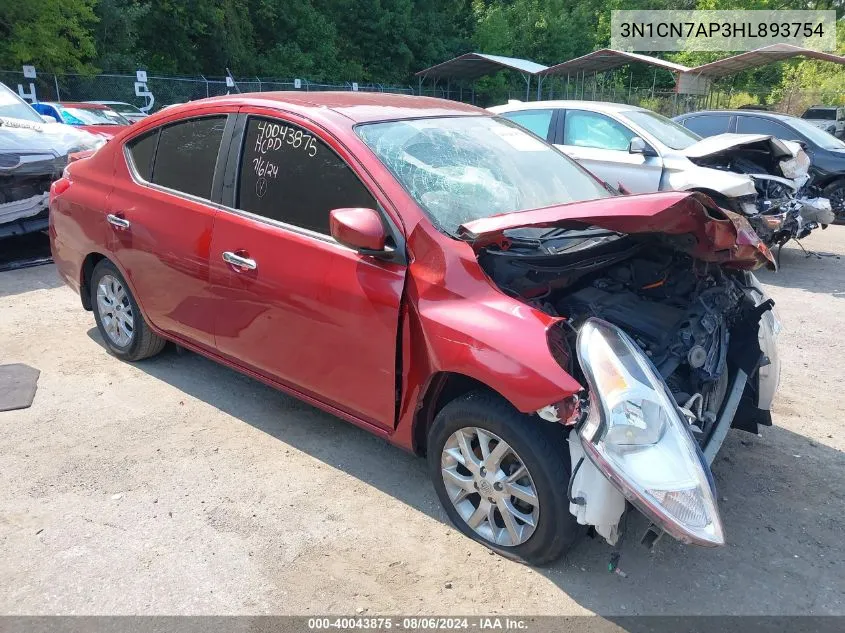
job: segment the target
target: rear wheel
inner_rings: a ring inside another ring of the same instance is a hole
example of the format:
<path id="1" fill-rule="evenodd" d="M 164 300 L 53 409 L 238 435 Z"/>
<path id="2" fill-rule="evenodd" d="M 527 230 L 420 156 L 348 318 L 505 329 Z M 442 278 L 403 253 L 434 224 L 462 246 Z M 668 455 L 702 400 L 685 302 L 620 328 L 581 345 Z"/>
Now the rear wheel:
<path id="1" fill-rule="evenodd" d="M 446 405 L 437 416 L 430 430 L 427 447 L 430 474 L 439 498 L 451 520 L 463 533 L 506 557 L 535 565 L 547 563 L 560 557 L 584 531 L 569 512 L 567 494 L 570 472 L 570 463 L 564 430 L 538 419 L 533 420 L 515 410 L 510 404 L 494 394 L 483 392 L 473 392 Z"/>
<path id="2" fill-rule="evenodd" d="M 107 347 L 116 356 L 127 361 L 136 361 L 155 355 L 163 349 L 166 341 L 154 333 L 146 323 L 136 302 L 124 279 L 114 264 L 107 260 L 101 260 L 94 269 L 90 283 L 91 301 L 98 329 Z"/>

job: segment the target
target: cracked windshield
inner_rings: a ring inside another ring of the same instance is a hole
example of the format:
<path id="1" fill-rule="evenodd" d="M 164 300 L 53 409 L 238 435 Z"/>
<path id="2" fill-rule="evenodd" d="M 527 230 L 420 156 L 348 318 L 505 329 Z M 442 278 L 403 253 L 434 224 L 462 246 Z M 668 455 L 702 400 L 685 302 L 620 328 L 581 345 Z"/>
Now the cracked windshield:
<path id="1" fill-rule="evenodd" d="M 555 149 L 509 122 L 487 117 L 456 117 L 395 121 L 358 126 L 357 133 L 440 228 L 453 236 L 460 225 L 473 220 L 498 214 L 605 197 L 612 195 L 600 183 Z"/>

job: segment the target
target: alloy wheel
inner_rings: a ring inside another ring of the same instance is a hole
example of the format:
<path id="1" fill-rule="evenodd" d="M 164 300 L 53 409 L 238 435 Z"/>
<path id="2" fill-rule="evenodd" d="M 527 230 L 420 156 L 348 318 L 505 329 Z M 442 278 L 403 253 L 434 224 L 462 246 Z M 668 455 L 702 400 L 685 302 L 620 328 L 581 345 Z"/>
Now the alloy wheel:
<path id="1" fill-rule="evenodd" d="M 121 281 L 112 275 L 106 274 L 101 277 L 97 289 L 97 307 L 103 328 L 112 343 L 120 347 L 126 347 L 132 342 L 134 335 L 134 317 L 132 307 L 128 294 Z"/>
<path id="2" fill-rule="evenodd" d="M 540 511 L 537 490 L 526 466 L 514 449 L 498 436 L 482 428 L 466 427 L 454 432 L 446 442 L 441 455 L 441 473 L 448 496 L 459 515 L 478 536 L 499 546 L 512 547 L 520 545 L 528 540 L 536 529 Z"/>

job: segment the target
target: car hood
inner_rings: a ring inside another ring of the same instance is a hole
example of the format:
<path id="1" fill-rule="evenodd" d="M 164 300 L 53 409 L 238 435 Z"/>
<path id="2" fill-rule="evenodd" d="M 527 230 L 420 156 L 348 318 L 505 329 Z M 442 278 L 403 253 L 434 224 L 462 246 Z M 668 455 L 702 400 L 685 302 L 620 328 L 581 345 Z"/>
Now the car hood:
<path id="1" fill-rule="evenodd" d="M 510 245 L 505 231 L 520 228 L 549 228 L 554 227 L 580 229 L 592 226 L 627 234 L 647 234 L 664 236 L 675 249 L 704 261 L 720 263 L 743 269 L 754 269 L 764 265 L 772 269 L 776 268 L 774 258 L 769 250 L 760 240 L 745 218 L 720 208 L 707 196 L 701 193 L 663 192 L 659 193 L 615 197 L 553 206 L 532 210 L 502 214 L 465 223 L 459 227 L 458 237 L 470 242 L 476 251 L 493 244 L 505 249 Z"/>
<path id="2" fill-rule="evenodd" d="M 745 148 L 757 144 L 767 147 L 775 158 L 792 158 L 795 154 L 794 150 L 785 142 L 768 135 L 758 134 L 739 134 L 727 133 L 705 138 L 678 152 L 689 158 L 702 158 L 715 156 L 734 149 Z"/>
<path id="3" fill-rule="evenodd" d="M 64 156 L 71 152 L 95 148 L 102 144 L 102 138 L 88 132 L 60 123 L 40 123 L 19 119 L 0 117 L 0 153 L 20 152 L 49 152 L 59 156 Z"/>

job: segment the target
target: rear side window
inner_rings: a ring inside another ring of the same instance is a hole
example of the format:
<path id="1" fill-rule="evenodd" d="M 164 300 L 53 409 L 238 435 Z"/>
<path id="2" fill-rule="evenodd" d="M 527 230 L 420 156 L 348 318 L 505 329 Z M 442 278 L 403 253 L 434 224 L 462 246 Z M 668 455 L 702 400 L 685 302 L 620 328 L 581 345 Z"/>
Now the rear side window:
<path id="1" fill-rule="evenodd" d="M 550 126 L 553 114 L 553 110 L 550 109 L 544 110 L 529 110 L 514 112 L 503 113 L 502 116 L 510 120 L 540 137 L 544 139 L 548 139 Z"/>
<path id="2" fill-rule="evenodd" d="M 354 207 L 377 208 L 377 203 L 352 170 L 331 148 L 308 131 L 285 121 L 253 117 L 248 120 L 241 160 L 238 189 L 238 208 L 274 220 L 327 235 L 329 234 L 329 212 L 337 208 Z"/>
<path id="3" fill-rule="evenodd" d="M 167 188 L 206 199 L 210 198 L 215 167 L 225 127 L 226 116 L 215 116 L 185 121 L 166 126 L 161 131 L 152 172 L 152 182 Z"/>
<path id="4" fill-rule="evenodd" d="M 136 171 L 141 178 L 146 181 L 151 181 L 154 155 L 159 135 L 159 130 L 157 129 L 152 132 L 131 140 L 127 145 L 128 154 L 133 165 Z"/>
<path id="5" fill-rule="evenodd" d="M 694 132 L 703 137 L 712 136 L 728 132 L 730 117 L 718 115 L 703 115 L 688 118 L 683 121 L 684 126 Z"/>

